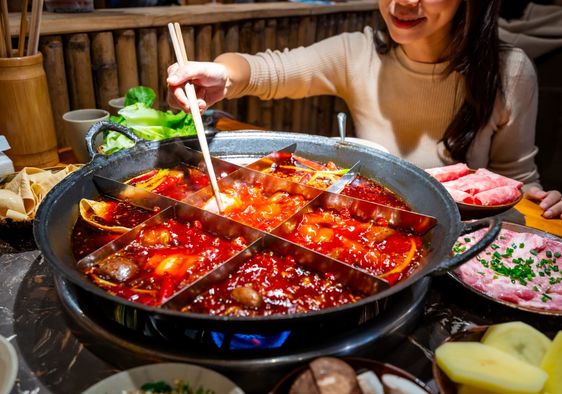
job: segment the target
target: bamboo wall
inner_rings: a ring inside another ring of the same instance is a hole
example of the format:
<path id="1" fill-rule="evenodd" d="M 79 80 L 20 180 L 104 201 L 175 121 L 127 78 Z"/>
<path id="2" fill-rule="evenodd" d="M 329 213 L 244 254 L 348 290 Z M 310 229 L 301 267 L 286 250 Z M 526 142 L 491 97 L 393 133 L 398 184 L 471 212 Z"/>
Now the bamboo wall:
<path id="1" fill-rule="evenodd" d="M 342 32 L 362 30 L 364 26 L 373 24 L 375 20 L 375 5 L 362 0 L 350 4 L 340 3 L 336 6 L 308 6 L 293 3 L 208 5 L 110 10 L 97 10 L 89 15 L 44 13 L 40 49 L 43 54 L 56 126 L 59 148 L 67 145 L 63 130 L 62 114 L 69 110 L 95 107 L 109 110 L 108 101 L 113 98 L 123 96 L 129 88 L 141 84 L 152 88 L 157 92 L 159 108 L 165 109 L 167 67 L 174 62 L 173 51 L 166 26 L 168 22 L 180 21 L 190 60 L 211 60 L 223 52 L 234 51 L 253 53 L 269 48 L 282 49 L 308 45 L 322 39 Z M 347 111 L 343 101 L 332 97 L 317 97 L 300 100 L 285 100 L 262 101 L 253 96 L 216 104 L 214 108 L 230 112 L 236 119 L 274 130 L 286 130 L 337 136 L 336 112 Z M 15 22 L 17 14 L 11 14 Z"/>

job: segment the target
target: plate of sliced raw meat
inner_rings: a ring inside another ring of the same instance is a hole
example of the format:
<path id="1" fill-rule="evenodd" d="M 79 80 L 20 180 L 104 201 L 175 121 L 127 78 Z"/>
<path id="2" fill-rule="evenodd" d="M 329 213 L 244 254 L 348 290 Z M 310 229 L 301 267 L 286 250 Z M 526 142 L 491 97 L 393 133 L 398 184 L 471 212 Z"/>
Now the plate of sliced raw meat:
<path id="1" fill-rule="evenodd" d="M 524 197 L 521 190 L 523 183 L 488 170 L 484 168 L 474 169 L 469 168 L 465 163 L 458 163 L 453 165 L 428 169 L 426 171 L 441 183 L 457 203 L 463 218 L 489 216 L 498 214 L 514 206 Z"/>
<path id="2" fill-rule="evenodd" d="M 499 303 L 515 308 L 535 313 L 562 316 L 562 239 L 549 233 L 525 226 L 507 222 L 503 222 L 499 235 L 485 250 L 449 274 L 466 287 L 480 295 Z M 473 233 L 464 235 L 458 239 L 453 248 L 453 253 L 461 253 L 483 236 L 482 230 Z"/>

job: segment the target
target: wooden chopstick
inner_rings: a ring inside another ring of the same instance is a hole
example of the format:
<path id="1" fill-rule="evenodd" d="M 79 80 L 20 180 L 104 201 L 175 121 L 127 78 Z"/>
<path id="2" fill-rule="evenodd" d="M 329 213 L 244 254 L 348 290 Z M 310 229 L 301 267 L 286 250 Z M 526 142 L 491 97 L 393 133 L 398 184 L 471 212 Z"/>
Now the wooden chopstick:
<path id="1" fill-rule="evenodd" d="M 29 56 L 36 54 L 38 50 L 39 39 L 40 33 L 40 28 L 42 12 L 43 4 L 43 0 L 32 0 L 32 10 L 31 23 L 28 43 L 27 54 Z"/>
<path id="2" fill-rule="evenodd" d="M 200 111 L 194 86 L 189 82 L 185 87 L 186 93 L 191 110 L 199 142 L 204 159 L 219 212 L 223 212 L 224 210 L 216 177 L 209 150 Z M 179 23 L 169 23 L 168 26 L 176 58 L 180 66 L 186 65 L 188 61 L 187 55 L 184 42 Z"/>
<path id="3" fill-rule="evenodd" d="M 25 42 L 27 33 L 28 23 L 27 19 L 28 9 L 28 0 L 22 0 L 21 10 L 20 25 L 19 35 L 18 42 L 18 56 L 20 57 L 24 56 L 25 52 Z"/>
<path id="4" fill-rule="evenodd" d="M 2 27 L 3 33 L 2 33 L 4 41 L 4 48 L 6 52 L 5 57 L 12 57 L 12 47 L 10 31 L 9 26 L 8 11 L 7 0 L 0 0 L 0 10 L 2 22 Z"/>

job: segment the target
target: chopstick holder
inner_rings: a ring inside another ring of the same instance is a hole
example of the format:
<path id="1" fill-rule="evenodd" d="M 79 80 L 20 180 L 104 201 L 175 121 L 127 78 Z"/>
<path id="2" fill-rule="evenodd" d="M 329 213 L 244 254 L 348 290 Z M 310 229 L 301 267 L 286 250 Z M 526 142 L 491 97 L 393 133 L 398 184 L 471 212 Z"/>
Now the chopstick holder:
<path id="1" fill-rule="evenodd" d="M 199 142 L 204 159 L 219 212 L 223 212 L 224 210 L 216 177 L 209 150 L 207 142 L 194 86 L 190 83 L 186 83 L 185 90 L 191 110 Z M 169 23 L 168 26 L 176 58 L 180 66 L 184 66 L 188 61 L 187 55 L 179 23 Z"/>

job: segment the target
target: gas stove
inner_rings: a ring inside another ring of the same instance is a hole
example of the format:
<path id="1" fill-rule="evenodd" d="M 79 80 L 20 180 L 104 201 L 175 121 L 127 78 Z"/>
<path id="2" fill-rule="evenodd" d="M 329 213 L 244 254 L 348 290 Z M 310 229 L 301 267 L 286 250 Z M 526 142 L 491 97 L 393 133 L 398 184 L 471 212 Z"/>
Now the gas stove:
<path id="1" fill-rule="evenodd" d="M 321 326 L 301 327 L 270 332 L 223 332 L 212 329 L 191 328 L 139 317 L 134 310 L 116 308 L 111 317 L 99 304 L 99 299 L 60 277 L 55 277 L 56 289 L 71 329 L 78 339 L 95 354 L 118 368 L 124 369 L 155 362 L 182 362 L 200 365 L 217 371 L 229 377 L 247 393 L 265 393 L 288 372 L 312 359 L 322 356 L 362 356 L 375 358 L 383 352 L 388 351 L 412 331 L 421 315 L 430 280 L 423 279 L 402 291 L 376 303 L 362 319 Z"/>

